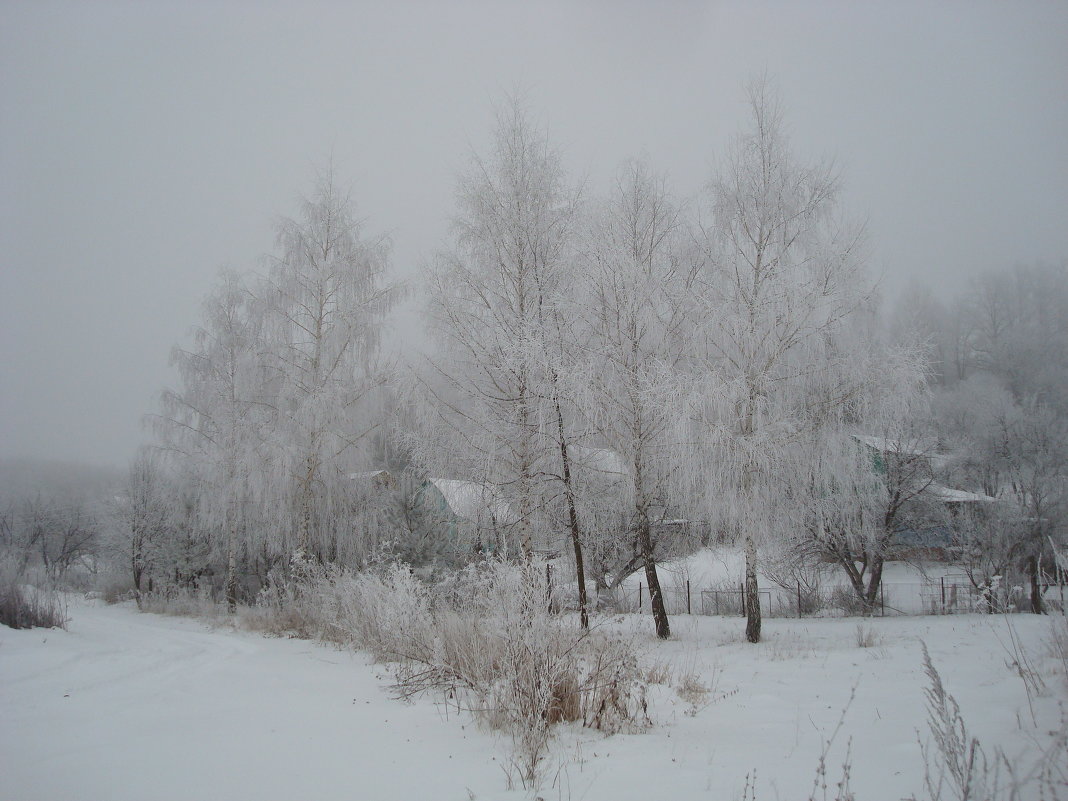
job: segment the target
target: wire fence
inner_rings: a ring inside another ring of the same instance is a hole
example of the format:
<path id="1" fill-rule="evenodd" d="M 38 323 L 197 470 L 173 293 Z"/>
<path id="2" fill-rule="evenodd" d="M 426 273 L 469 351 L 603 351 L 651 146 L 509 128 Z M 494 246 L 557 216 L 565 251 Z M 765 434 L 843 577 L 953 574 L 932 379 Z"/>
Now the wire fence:
<path id="1" fill-rule="evenodd" d="M 873 604 L 864 603 L 850 585 L 815 589 L 798 585 L 790 589 L 777 586 L 759 589 L 761 613 L 766 617 L 844 616 L 873 614 L 886 616 L 897 615 L 998 614 L 1023 611 L 1030 606 L 1019 587 L 978 588 L 950 577 L 921 582 L 901 583 L 882 583 Z M 670 615 L 689 614 L 712 616 L 742 616 L 746 614 L 744 589 L 742 585 L 695 588 L 688 581 L 661 588 L 666 610 Z M 620 612 L 651 613 L 651 601 L 647 584 L 639 583 L 636 589 L 619 589 L 614 600 Z M 1068 590 L 1062 585 L 1050 585 L 1044 593 L 1048 605 L 1063 609 Z"/>

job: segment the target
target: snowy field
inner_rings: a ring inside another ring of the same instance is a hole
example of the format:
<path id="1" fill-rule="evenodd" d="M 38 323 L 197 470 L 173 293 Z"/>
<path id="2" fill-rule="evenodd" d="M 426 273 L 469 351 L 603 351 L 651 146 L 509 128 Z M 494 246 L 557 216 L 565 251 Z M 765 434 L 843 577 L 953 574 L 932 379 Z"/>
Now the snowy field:
<path id="1" fill-rule="evenodd" d="M 133 607 L 71 602 L 69 631 L 0 629 L 0 796 L 4 799 L 436 799 L 523 799 L 532 793 L 507 786 L 508 742 L 427 697 L 408 704 L 390 699 L 387 672 L 362 656 L 294 639 L 268 638 L 192 620 L 138 613 Z M 852 754 L 851 785 L 858 800 L 923 797 L 923 765 L 918 738 L 926 738 L 921 638 L 972 731 L 990 751 L 999 746 L 1020 765 L 1029 764 L 1060 729 L 1066 679 L 1048 649 L 1050 619 L 1018 614 L 1010 618 L 973 616 L 765 621 L 766 642 L 753 646 L 743 643 L 741 619 L 675 616 L 672 641 L 656 643 L 649 617 L 632 616 L 607 624 L 632 630 L 645 663 L 662 675 L 649 691 L 651 728 L 641 734 L 607 737 L 577 727 L 561 728 L 537 794 L 543 798 L 600 801 L 635 799 L 740 799 L 754 771 L 757 799 L 808 799 L 823 746 L 844 714 L 844 723 L 826 757 L 830 796 L 848 747 Z M 1030 693 L 1014 667 L 1013 632 L 1044 686 Z M 868 648 L 857 645 L 859 625 L 875 640 Z"/>

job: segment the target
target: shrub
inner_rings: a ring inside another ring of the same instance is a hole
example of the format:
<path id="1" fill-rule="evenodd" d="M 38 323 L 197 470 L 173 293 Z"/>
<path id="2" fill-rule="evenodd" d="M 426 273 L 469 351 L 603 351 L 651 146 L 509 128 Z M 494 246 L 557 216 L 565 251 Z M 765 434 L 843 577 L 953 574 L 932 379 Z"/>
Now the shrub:
<path id="1" fill-rule="evenodd" d="M 509 732 L 515 748 L 514 764 L 524 785 L 533 786 L 548 748 L 553 724 L 574 721 L 610 733 L 648 726 L 644 686 L 630 641 L 580 629 L 573 619 L 551 613 L 543 569 L 536 565 L 518 566 L 501 563 L 484 563 L 466 568 L 433 585 L 424 584 L 404 566 L 394 566 L 382 573 L 319 575 L 305 590 L 320 616 L 316 625 L 336 639 L 368 650 L 380 661 L 392 663 L 395 693 L 402 698 L 425 692 L 440 693 L 451 705 L 471 711 L 490 726 Z"/>
<path id="2" fill-rule="evenodd" d="M 0 623 L 15 629 L 44 628 L 65 628 L 66 622 L 65 608 L 58 593 L 53 590 L 43 590 L 23 583 L 24 575 L 15 558 L 7 557 L 0 559 Z"/>
<path id="3" fill-rule="evenodd" d="M 847 616 L 861 616 L 871 614 L 873 610 L 860 598 L 852 587 L 838 586 L 833 589 L 830 596 L 829 605 L 840 610 Z"/>
<path id="4" fill-rule="evenodd" d="M 858 623 L 855 630 L 855 641 L 857 646 L 861 648 L 871 648 L 878 644 L 880 640 L 876 634 L 872 626 Z"/>
<path id="5" fill-rule="evenodd" d="M 172 586 L 158 589 L 151 592 L 144 592 L 136 596 L 138 607 L 141 611 L 158 614 L 212 619 L 225 616 L 226 612 L 225 605 L 218 602 L 208 588 L 178 587 Z"/>

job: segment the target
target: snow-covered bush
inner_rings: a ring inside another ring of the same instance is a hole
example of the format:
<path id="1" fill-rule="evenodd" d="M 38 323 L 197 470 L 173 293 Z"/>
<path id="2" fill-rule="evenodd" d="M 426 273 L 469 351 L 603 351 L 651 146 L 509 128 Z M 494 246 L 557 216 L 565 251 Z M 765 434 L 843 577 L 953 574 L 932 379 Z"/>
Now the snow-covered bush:
<path id="1" fill-rule="evenodd" d="M 65 627 L 66 617 L 64 606 L 57 592 L 51 589 L 43 589 L 27 584 L 25 572 L 18 557 L 14 555 L 0 553 L 0 623 L 15 629 Z"/>
<path id="2" fill-rule="evenodd" d="M 305 597 L 319 616 L 317 626 L 331 638 L 368 650 L 380 661 L 392 663 L 395 693 L 404 698 L 425 692 L 439 693 L 458 708 L 471 711 L 490 726 L 509 732 L 515 745 L 514 763 L 525 785 L 533 782 L 547 750 L 553 723 L 581 721 L 584 725 L 610 733 L 646 727 L 645 686 L 630 641 L 580 629 L 575 619 L 552 613 L 543 566 L 495 562 L 472 565 L 431 586 L 422 582 L 404 566 L 392 566 L 382 573 L 345 574 L 336 572 L 320 575 L 306 587 Z"/>
<path id="3" fill-rule="evenodd" d="M 158 614 L 201 618 L 210 620 L 226 616 L 226 606 L 216 597 L 209 587 L 166 585 L 149 592 L 144 592 L 136 595 L 137 604 L 140 611 Z"/>

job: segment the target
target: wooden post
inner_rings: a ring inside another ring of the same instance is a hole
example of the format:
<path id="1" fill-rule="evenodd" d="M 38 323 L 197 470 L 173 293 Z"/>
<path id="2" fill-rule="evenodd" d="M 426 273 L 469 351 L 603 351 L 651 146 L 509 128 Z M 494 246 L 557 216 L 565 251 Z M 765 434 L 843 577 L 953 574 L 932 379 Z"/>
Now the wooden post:
<path id="1" fill-rule="evenodd" d="M 691 599 L 691 594 L 690 581 L 687 579 L 686 584 L 687 613 L 688 614 L 692 614 Z"/>
<path id="2" fill-rule="evenodd" d="M 741 603 L 742 609 L 742 616 L 747 618 L 746 598 L 745 587 L 744 582 L 740 584 Z"/>
<path id="3" fill-rule="evenodd" d="M 549 614 L 553 614 L 552 591 L 552 564 L 547 561 L 545 566 L 546 572 L 546 580 L 547 602 L 547 606 Z"/>
<path id="4" fill-rule="evenodd" d="M 642 584 L 643 583 L 639 582 L 638 593 L 638 613 L 641 614 L 642 610 Z"/>

